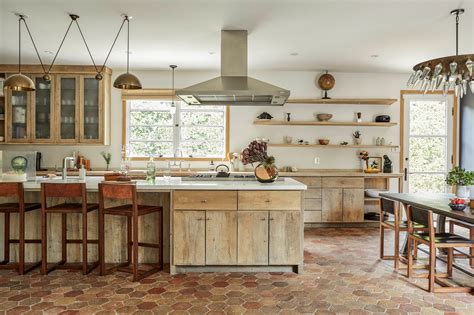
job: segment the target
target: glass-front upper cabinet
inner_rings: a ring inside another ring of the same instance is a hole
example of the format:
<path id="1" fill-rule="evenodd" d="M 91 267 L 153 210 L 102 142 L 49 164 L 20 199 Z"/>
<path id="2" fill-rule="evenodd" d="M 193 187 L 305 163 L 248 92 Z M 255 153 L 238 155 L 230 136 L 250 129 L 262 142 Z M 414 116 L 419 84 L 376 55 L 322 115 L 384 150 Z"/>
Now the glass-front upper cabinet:
<path id="1" fill-rule="evenodd" d="M 30 139 L 30 119 L 28 110 L 30 102 L 31 93 L 26 92 L 22 91 L 7 91 L 7 121 L 9 122 L 7 125 L 7 141 L 13 143 L 28 142 Z"/>
<path id="2" fill-rule="evenodd" d="M 82 117 L 81 137 L 80 142 L 95 142 L 102 141 L 102 136 L 103 138 L 101 127 L 103 126 L 101 122 L 103 113 L 101 107 L 102 88 L 101 87 L 103 81 L 96 80 L 95 77 L 88 77 L 84 76 L 82 81 L 83 87 L 82 97 L 83 99 L 83 105 L 81 117 Z"/>
<path id="3" fill-rule="evenodd" d="M 59 133 L 57 136 L 59 142 L 77 142 L 79 135 L 79 76 L 69 76 L 63 75 L 58 77 L 59 82 L 57 92 L 59 96 L 58 107 L 59 107 L 57 123 L 59 127 Z"/>
<path id="4" fill-rule="evenodd" d="M 53 89 L 52 87 L 54 80 L 48 81 L 43 79 L 42 76 L 33 76 L 33 80 L 35 84 L 36 90 L 32 92 L 33 108 L 31 112 L 32 114 L 31 121 L 32 119 L 32 141 L 37 142 L 52 142 L 54 139 L 54 134 L 53 130 L 54 124 L 54 112 L 53 108 L 54 104 L 53 99 Z"/>

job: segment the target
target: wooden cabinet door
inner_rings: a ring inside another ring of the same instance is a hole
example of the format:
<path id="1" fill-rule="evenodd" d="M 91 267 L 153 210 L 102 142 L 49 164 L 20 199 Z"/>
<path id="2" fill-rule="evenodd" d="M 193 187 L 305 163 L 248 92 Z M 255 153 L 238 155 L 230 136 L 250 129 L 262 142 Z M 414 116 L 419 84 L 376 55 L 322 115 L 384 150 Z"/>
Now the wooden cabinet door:
<path id="1" fill-rule="evenodd" d="M 66 143 L 78 143 L 79 139 L 79 132 L 80 118 L 79 114 L 80 100 L 80 96 L 79 92 L 80 82 L 79 76 L 75 75 L 65 75 L 58 75 L 57 80 L 56 96 L 57 110 L 56 127 L 57 136 L 57 142 Z"/>
<path id="2" fill-rule="evenodd" d="M 24 91 L 11 91 L 7 90 L 6 93 L 6 127 L 7 131 L 6 138 L 6 143 L 28 143 L 31 138 L 31 130 L 30 117 L 31 111 L 28 109 L 31 108 L 31 93 Z"/>
<path id="3" fill-rule="evenodd" d="M 364 222 L 364 189 L 344 189 L 343 194 L 343 222 Z"/>
<path id="4" fill-rule="evenodd" d="M 80 108 L 80 143 L 104 143 L 104 96 L 103 81 L 97 81 L 94 76 L 81 76 L 80 87 L 80 96 L 81 100 L 79 110 Z"/>
<path id="5" fill-rule="evenodd" d="M 238 265 L 268 265 L 268 231 L 269 227 L 268 222 L 268 211 L 240 211 L 238 214 Z"/>
<path id="6" fill-rule="evenodd" d="M 54 115 L 55 111 L 54 102 L 54 80 L 52 79 L 48 81 L 43 79 L 42 75 L 31 76 L 35 84 L 36 90 L 32 92 L 31 99 L 32 99 L 31 116 L 31 121 L 32 125 L 31 132 L 31 142 L 36 143 L 49 143 L 54 142 L 55 138 L 54 131 Z"/>
<path id="7" fill-rule="evenodd" d="M 173 241 L 174 265 L 205 265 L 205 211 L 174 211 L 173 220 Z"/>
<path id="8" fill-rule="evenodd" d="M 227 211 L 219 210 L 217 211 L 206 211 L 206 265 L 235 265 L 237 262 L 237 211 Z"/>
<path id="9" fill-rule="evenodd" d="M 302 252 L 301 243 L 302 235 L 301 212 L 297 211 L 269 211 L 269 265 L 296 265 L 301 263 L 302 257 Z"/>
<path id="10" fill-rule="evenodd" d="M 343 194 L 342 189 L 334 188 L 324 188 L 322 191 L 322 222 L 341 222 L 343 219 L 342 202 L 343 198 Z"/>

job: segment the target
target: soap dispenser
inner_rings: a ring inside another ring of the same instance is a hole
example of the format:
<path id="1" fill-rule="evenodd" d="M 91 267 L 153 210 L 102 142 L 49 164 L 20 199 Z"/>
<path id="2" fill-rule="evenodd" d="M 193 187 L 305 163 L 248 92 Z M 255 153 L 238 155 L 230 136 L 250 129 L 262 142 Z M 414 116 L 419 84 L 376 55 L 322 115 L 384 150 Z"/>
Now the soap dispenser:
<path id="1" fill-rule="evenodd" d="M 86 178 L 86 170 L 84 166 L 84 164 L 82 164 L 80 169 L 79 170 L 79 179 L 81 180 L 85 180 Z"/>

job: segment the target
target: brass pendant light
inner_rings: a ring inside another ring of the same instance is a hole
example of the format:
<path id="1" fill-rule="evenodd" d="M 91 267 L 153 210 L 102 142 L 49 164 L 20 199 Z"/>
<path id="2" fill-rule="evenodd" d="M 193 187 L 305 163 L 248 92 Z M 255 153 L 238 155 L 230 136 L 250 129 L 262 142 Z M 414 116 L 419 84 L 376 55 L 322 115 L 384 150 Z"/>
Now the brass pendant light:
<path id="1" fill-rule="evenodd" d="M 19 25 L 18 23 L 19 28 L 18 32 L 19 36 L 19 48 L 18 53 L 19 51 L 18 64 L 18 73 L 10 76 L 4 81 L 4 89 L 15 91 L 35 91 L 35 84 L 30 78 L 26 76 L 21 73 L 21 23 L 26 16 L 19 14 L 16 15 L 19 16 Z"/>
<path id="2" fill-rule="evenodd" d="M 141 89 L 142 87 L 140 80 L 134 75 L 133 74 L 129 72 L 129 57 L 130 53 L 129 46 L 129 26 L 130 21 L 129 21 L 132 17 L 125 15 L 124 18 L 124 23 L 126 20 L 127 24 L 127 72 L 118 76 L 115 80 L 113 84 L 115 88 L 124 89 Z"/>

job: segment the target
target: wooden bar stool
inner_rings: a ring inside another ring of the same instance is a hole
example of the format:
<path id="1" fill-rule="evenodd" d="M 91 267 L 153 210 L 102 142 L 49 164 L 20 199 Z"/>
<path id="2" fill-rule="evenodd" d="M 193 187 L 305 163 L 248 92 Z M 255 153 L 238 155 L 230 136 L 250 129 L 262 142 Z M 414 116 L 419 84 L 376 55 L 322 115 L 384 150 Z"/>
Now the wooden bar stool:
<path id="1" fill-rule="evenodd" d="M 139 281 L 144 278 L 163 269 L 163 208 L 159 206 L 138 205 L 136 185 L 132 184 L 128 184 L 108 183 L 104 182 L 99 184 L 99 246 L 100 268 L 100 275 L 105 275 L 116 270 L 131 273 L 133 274 L 133 281 Z M 127 262 L 108 269 L 105 266 L 105 215 L 127 216 Z M 160 230 L 159 237 L 159 244 L 139 242 L 138 235 L 138 220 L 139 216 L 150 214 L 155 212 L 159 212 L 159 219 L 158 226 Z M 151 269 L 145 270 L 139 270 L 138 257 L 138 247 L 142 247 L 159 249 L 159 264 L 149 264 Z M 110 199 L 123 201 L 127 200 L 132 204 L 127 204 L 105 208 L 105 199 Z"/>
<path id="2" fill-rule="evenodd" d="M 468 293 L 473 291 L 472 287 L 453 286 L 456 284 L 452 281 L 448 282 L 441 279 L 452 278 L 453 262 L 453 248 L 474 248 L 474 241 L 452 233 L 436 233 L 433 218 L 433 212 L 429 210 L 419 209 L 407 206 L 408 232 L 408 261 L 407 276 L 411 277 L 413 273 L 412 268 L 413 264 L 412 247 L 413 242 L 417 242 L 425 245 L 429 247 L 429 274 L 418 275 L 417 277 L 428 278 L 429 282 L 428 287 L 428 292 L 443 292 L 447 293 L 460 292 Z M 446 249 L 448 254 L 447 261 L 447 273 L 436 273 L 436 249 Z M 420 212 L 424 212 L 428 213 L 428 222 L 427 224 L 428 232 L 420 232 L 414 230 L 414 226 L 417 221 L 416 217 Z M 439 284 L 442 287 L 435 287 L 435 283 Z"/>
<path id="3" fill-rule="evenodd" d="M 41 209 L 41 204 L 37 203 L 24 203 L 24 194 L 23 183 L 0 183 L 0 197 L 9 198 L 16 198 L 18 202 L 16 203 L 6 203 L 0 204 L 0 213 L 4 213 L 5 220 L 4 223 L 4 260 L 0 262 L 0 269 L 17 269 L 18 273 L 22 275 L 35 268 L 41 264 L 41 261 L 32 264 L 28 266 L 25 265 L 25 243 L 33 243 L 40 244 L 42 239 L 25 239 L 25 213 L 28 212 Z M 19 214 L 19 239 L 10 239 L 10 214 L 17 213 Z M 17 263 L 10 263 L 10 244 L 19 244 L 19 258 Z"/>
<path id="4" fill-rule="evenodd" d="M 467 223 L 454 220 L 449 220 L 449 233 L 454 234 L 454 226 L 462 227 L 463 228 L 467 229 L 469 232 L 469 239 L 474 241 L 474 225 L 472 224 Z M 462 258 L 469 259 L 469 263 L 471 268 L 474 268 L 474 247 L 469 248 L 469 254 L 461 251 L 455 248 L 454 258 Z"/>
<path id="5" fill-rule="evenodd" d="M 385 260 L 394 260 L 394 267 L 396 270 L 401 269 L 406 269 L 400 267 L 400 262 L 407 264 L 407 260 L 402 256 L 400 256 L 400 232 L 408 232 L 408 226 L 407 221 L 402 219 L 400 206 L 396 205 L 394 201 L 383 198 L 380 198 L 380 259 Z M 384 255 L 384 235 L 385 229 L 394 230 L 394 256 Z M 422 230 L 427 230 L 423 224 L 414 224 L 414 229 L 418 231 Z M 417 247 L 415 243 L 414 250 L 414 256 L 417 257 Z M 390 220 L 385 220 L 385 215 L 391 216 L 394 218 Z"/>
<path id="6" fill-rule="evenodd" d="M 99 240 L 91 240 L 87 239 L 88 224 L 87 221 L 87 214 L 99 208 L 98 204 L 88 204 L 85 183 L 41 183 L 41 190 L 42 214 L 42 261 L 41 272 L 44 276 L 54 269 L 82 269 L 83 275 L 87 274 L 99 265 L 99 261 L 93 263 L 88 265 L 88 244 L 97 244 Z M 61 214 L 62 250 L 62 259 L 52 267 L 48 269 L 47 254 L 47 213 L 54 214 Z M 77 213 L 82 214 L 82 239 L 67 239 L 67 214 Z M 67 244 L 82 244 L 82 261 L 79 265 L 67 263 Z M 52 206 L 48 206 L 48 198 L 75 198 L 80 199 L 80 202 L 62 203 Z"/>

